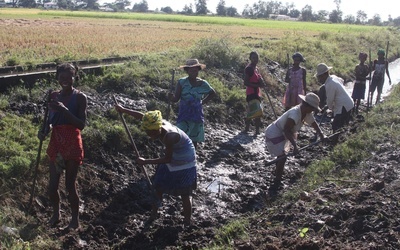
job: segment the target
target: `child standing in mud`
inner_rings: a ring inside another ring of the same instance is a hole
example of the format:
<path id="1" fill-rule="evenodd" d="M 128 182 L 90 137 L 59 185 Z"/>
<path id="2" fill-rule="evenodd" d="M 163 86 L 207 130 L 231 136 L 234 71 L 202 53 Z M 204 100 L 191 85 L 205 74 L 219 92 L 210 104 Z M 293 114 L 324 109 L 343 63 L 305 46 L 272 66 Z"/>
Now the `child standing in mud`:
<path id="1" fill-rule="evenodd" d="M 116 104 L 115 108 L 118 112 L 125 113 L 132 116 L 137 119 L 142 121 L 141 127 L 152 140 L 159 140 L 165 145 L 164 156 L 153 159 L 146 159 L 138 156 L 137 163 L 142 165 L 151 164 L 158 164 L 153 183 L 158 201 L 158 203 L 154 204 L 150 219 L 155 219 L 158 213 L 158 209 L 161 205 L 164 192 L 166 194 L 181 196 L 184 216 L 184 224 L 187 226 L 191 224 L 192 206 L 190 197 L 196 188 L 197 173 L 195 148 L 191 140 L 186 133 L 166 120 L 163 120 L 161 112 L 157 110 L 144 113 L 128 109 Z"/>
<path id="2" fill-rule="evenodd" d="M 62 90 L 51 93 L 51 99 L 49 103 L 49 118 L 46 131 L 45 133 L 39 132 L 38 137 L 43 139 L 51 129 L 51 136 L 47 151 L 50 161 L 49 195 L 53 208 L 53 214 L 49 222 L 51 226 L 57 225 L 61 220 L 60 206 L 59 183 L 62 172 L 65 170 L 65 183 L 68 195 L 68 200 L 70 204 L 72 217 L 70 222 L 66 229 L 75 229 L 79 228 L 79 197 L 76 188 L 76 180 L 79 167 L 82 163 L 84 155 L 81 133 L 85 126 L 87 115 L 87 100 L 86 95 L 73 87 L 73 83 L 78 79 L 76 67 L 69 63 L 65 63 L 57 67 L 56 73 L 56 77 Z"/>
<path id="3" fill-rule="evenodd" d="M 360 52 L 359 57 L 360 62 L 355 68 L 355 80 L 353 89 L 352 93 L 352 97 L 355 104 L 354 113 L 358 115 L 359 104 L 360 106 L 360 101 L 364 99 L 365 96 L 366 84 L 367 77 L 370 71 L 369 66 L 365 64 L 365 62 L 367 60 L 367 56 L 368 57 L 366 53 Z"/>
<path id="4" fill-rule="evenodd" d="M 376 103 L 377 105 L 380 101 L 381 95 L 383 88 L 385 77 L 385 73 L 386 73 L 389 79 L 389 83 L 391 86 L 391 80 L 388 67 L 389 63 L 388 62 L 385 58 L 385 52 L 383 49 L 379 49 L 377 54 L 379 59 L 375 59 L 371 70 L 374 71 L 369 91 L 370 93 L 370 100 L 368 100 L 371 105 L 372 105 L 373 96 L 376 89 L 377 91 Z"/>

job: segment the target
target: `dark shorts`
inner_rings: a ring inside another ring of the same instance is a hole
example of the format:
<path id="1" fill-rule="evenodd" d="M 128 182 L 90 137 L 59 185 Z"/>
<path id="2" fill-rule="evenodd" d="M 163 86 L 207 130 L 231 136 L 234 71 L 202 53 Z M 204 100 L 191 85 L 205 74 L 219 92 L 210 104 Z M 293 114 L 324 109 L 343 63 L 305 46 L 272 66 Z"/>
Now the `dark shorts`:
<path id="1" fill-rule="evenodd" d="M 351 110 L 347 111 L 343 106 L 342 108 L 342 113 L 340 114 L 335 115 L 332 124 L 331 123 L 333 132 L 335 132 L 341 128 L 348 124 L 351 118 Z"/>
<path id="2" fill-rule="evenodd" d="M 365 96 L 366 85 L 366 81 L 356 81 L 354 84 L 354 86 L 352 94 L 352 98 L 355 99 L 361 99 L 363 100 Z"/>
<path id="3" fill-rule="evenodd" d="M 374 77 L 371 83 L 369 92 L 374 92 L 376 90 L 379 92 L 377 93 L 382 93 L 384 82 L 384 78 L 374 79 Z"/>

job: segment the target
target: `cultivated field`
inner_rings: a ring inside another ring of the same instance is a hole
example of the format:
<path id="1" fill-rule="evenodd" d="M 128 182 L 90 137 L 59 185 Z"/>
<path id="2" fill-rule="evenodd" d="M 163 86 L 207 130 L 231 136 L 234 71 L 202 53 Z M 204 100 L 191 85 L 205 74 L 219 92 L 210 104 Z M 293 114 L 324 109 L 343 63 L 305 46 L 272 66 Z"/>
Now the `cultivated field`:
<path id="1" fill-rule="evenodd" d="M 273 50 L 267 53 L 276 61 L 285 60 L 286 53 L 281 52 L 289 50 L 291 45 L 304 50 L 310 43 L 299 45 L 292 41 L 299 37 L 310 39 L 325 34 L 336 34 L 342 36 L 357 36 L 364 33 L 378 33 L 382 28 L 363 26 L 336 25 L 299 22 L 256 20 L 233 18 L 148 14 L 56 11 L 47 11 L 36 9 L 0 9 L 0 65 L 12 65 L 19 64 L 26 65 L 57 61 L 96 59 L 100 58 L 120 56 L 129 56 L 142 53 L 164 53 L 173 50 L 186 50 L 191 47 L 202 38 L 226 38 L 232 41 L 235 45 L 245 47 L 245 51 L 255 47 L 261 47 Z"/>

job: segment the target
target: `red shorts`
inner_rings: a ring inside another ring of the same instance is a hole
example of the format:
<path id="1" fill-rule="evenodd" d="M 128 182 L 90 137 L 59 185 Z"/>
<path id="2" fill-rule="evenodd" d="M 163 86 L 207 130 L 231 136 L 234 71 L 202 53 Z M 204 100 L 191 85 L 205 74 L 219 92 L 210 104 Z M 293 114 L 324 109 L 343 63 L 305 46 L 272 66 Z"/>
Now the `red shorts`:
<path id="1" fill-rule="evenodd" d="M 54 127 L 53 127 L 49 144 L 47 149 L 47 153 L 50 158 L 50 161 L 54 162 L 56 159 L 58 153 L 60 153 L 64 160 L 71 160 L 78 161 L 81 166 L 84 156 L 83 147 L 81 133 L 79 129 L 74 127 L 70 125 L 59 125 Z"/>

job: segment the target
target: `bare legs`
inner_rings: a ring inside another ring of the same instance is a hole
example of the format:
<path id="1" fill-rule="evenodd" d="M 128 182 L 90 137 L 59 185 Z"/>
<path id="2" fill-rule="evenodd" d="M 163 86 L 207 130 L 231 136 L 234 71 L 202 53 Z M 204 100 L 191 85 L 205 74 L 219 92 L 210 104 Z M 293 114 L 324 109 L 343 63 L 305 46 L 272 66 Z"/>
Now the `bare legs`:
<path id="1" fill-rule="evenodd" d="M 184 220 L 184 224 L 186 225 L 190 225 L 191 223 L 192 209 L 192 205 L 190 197 L 190 195 L 182 195 L 181 197 L 183 210 Z M 156 192 L 156 196 L 158 200 L 158 202 L 154 203 L 153 206 L 150 218 L 151 220 L 156 219 L 158 215 L 158 211 L 160 204 L 161 201 L 162 203 L 162 198 L 163 192 L 159 190 Z"/>
<path id="2" fill-rule="evenodd" d="M 191 200 L 189 195 L 183 195 L 181 196 L 183 208 L 184 222 L 185 225 L 189 225 L 191 224 L 192 206 Z"/>
<path id="3" fill-rule="evenodd" d="M 50 226 L 54 226 L 59 223 L 60 219 L 60 198 L 58 189 L 59 187 L 60 174 L 57 170 L 55 165 L 53 161 L 50 164 L 50 170 L 49 191 L 49 197 L 53 207 L 53 214 L 49 222 Z"/>
<path id="4" fill-rule="evenodd" d="M 67 228 L 72 229 L 79 228 L 79 198 L 76 187 L 76 179 L 78 171 L 79 166 L 79 162 L 73 161 L 66 161 L 66 173 L 65 180 L 66 188 L 68 195 L 68 200 L 70 204 L 71 212 L 71 220 Z M 52 162 L 50 165 L 49 195 L 53 208 L 53 214 L 49 222 L 51 226 L 55 226 L 60 220 L 60 203 L 59 186 L 59 182 L 61 174 L 61 171 L 57 171 L 56 165 Z"/>
<path id="5" fill-rule="evenodd" d="M 284 166 L 286 162 L 286 158 L 283 158 L 283 159 L 279 161 L 276 163 L 275 176 L 274 184 L 280 184 L 282 180 L 282 178 L 284 171 Z M 280 156 L 276 157 L 278 158 L 284 156 L 282 155 Z"/>
<path id="6" fill-rule="evenodd" d="M 255 135 L 258 135 L 260 132 L 261 123 L 261 119 L 259 116 L 258 118 L 254 118 L 255 124 Z M 250 127 L 251 121 L 251 119 L 245 119 L 245 130 L 243 131 L 248 132 Z"/>

